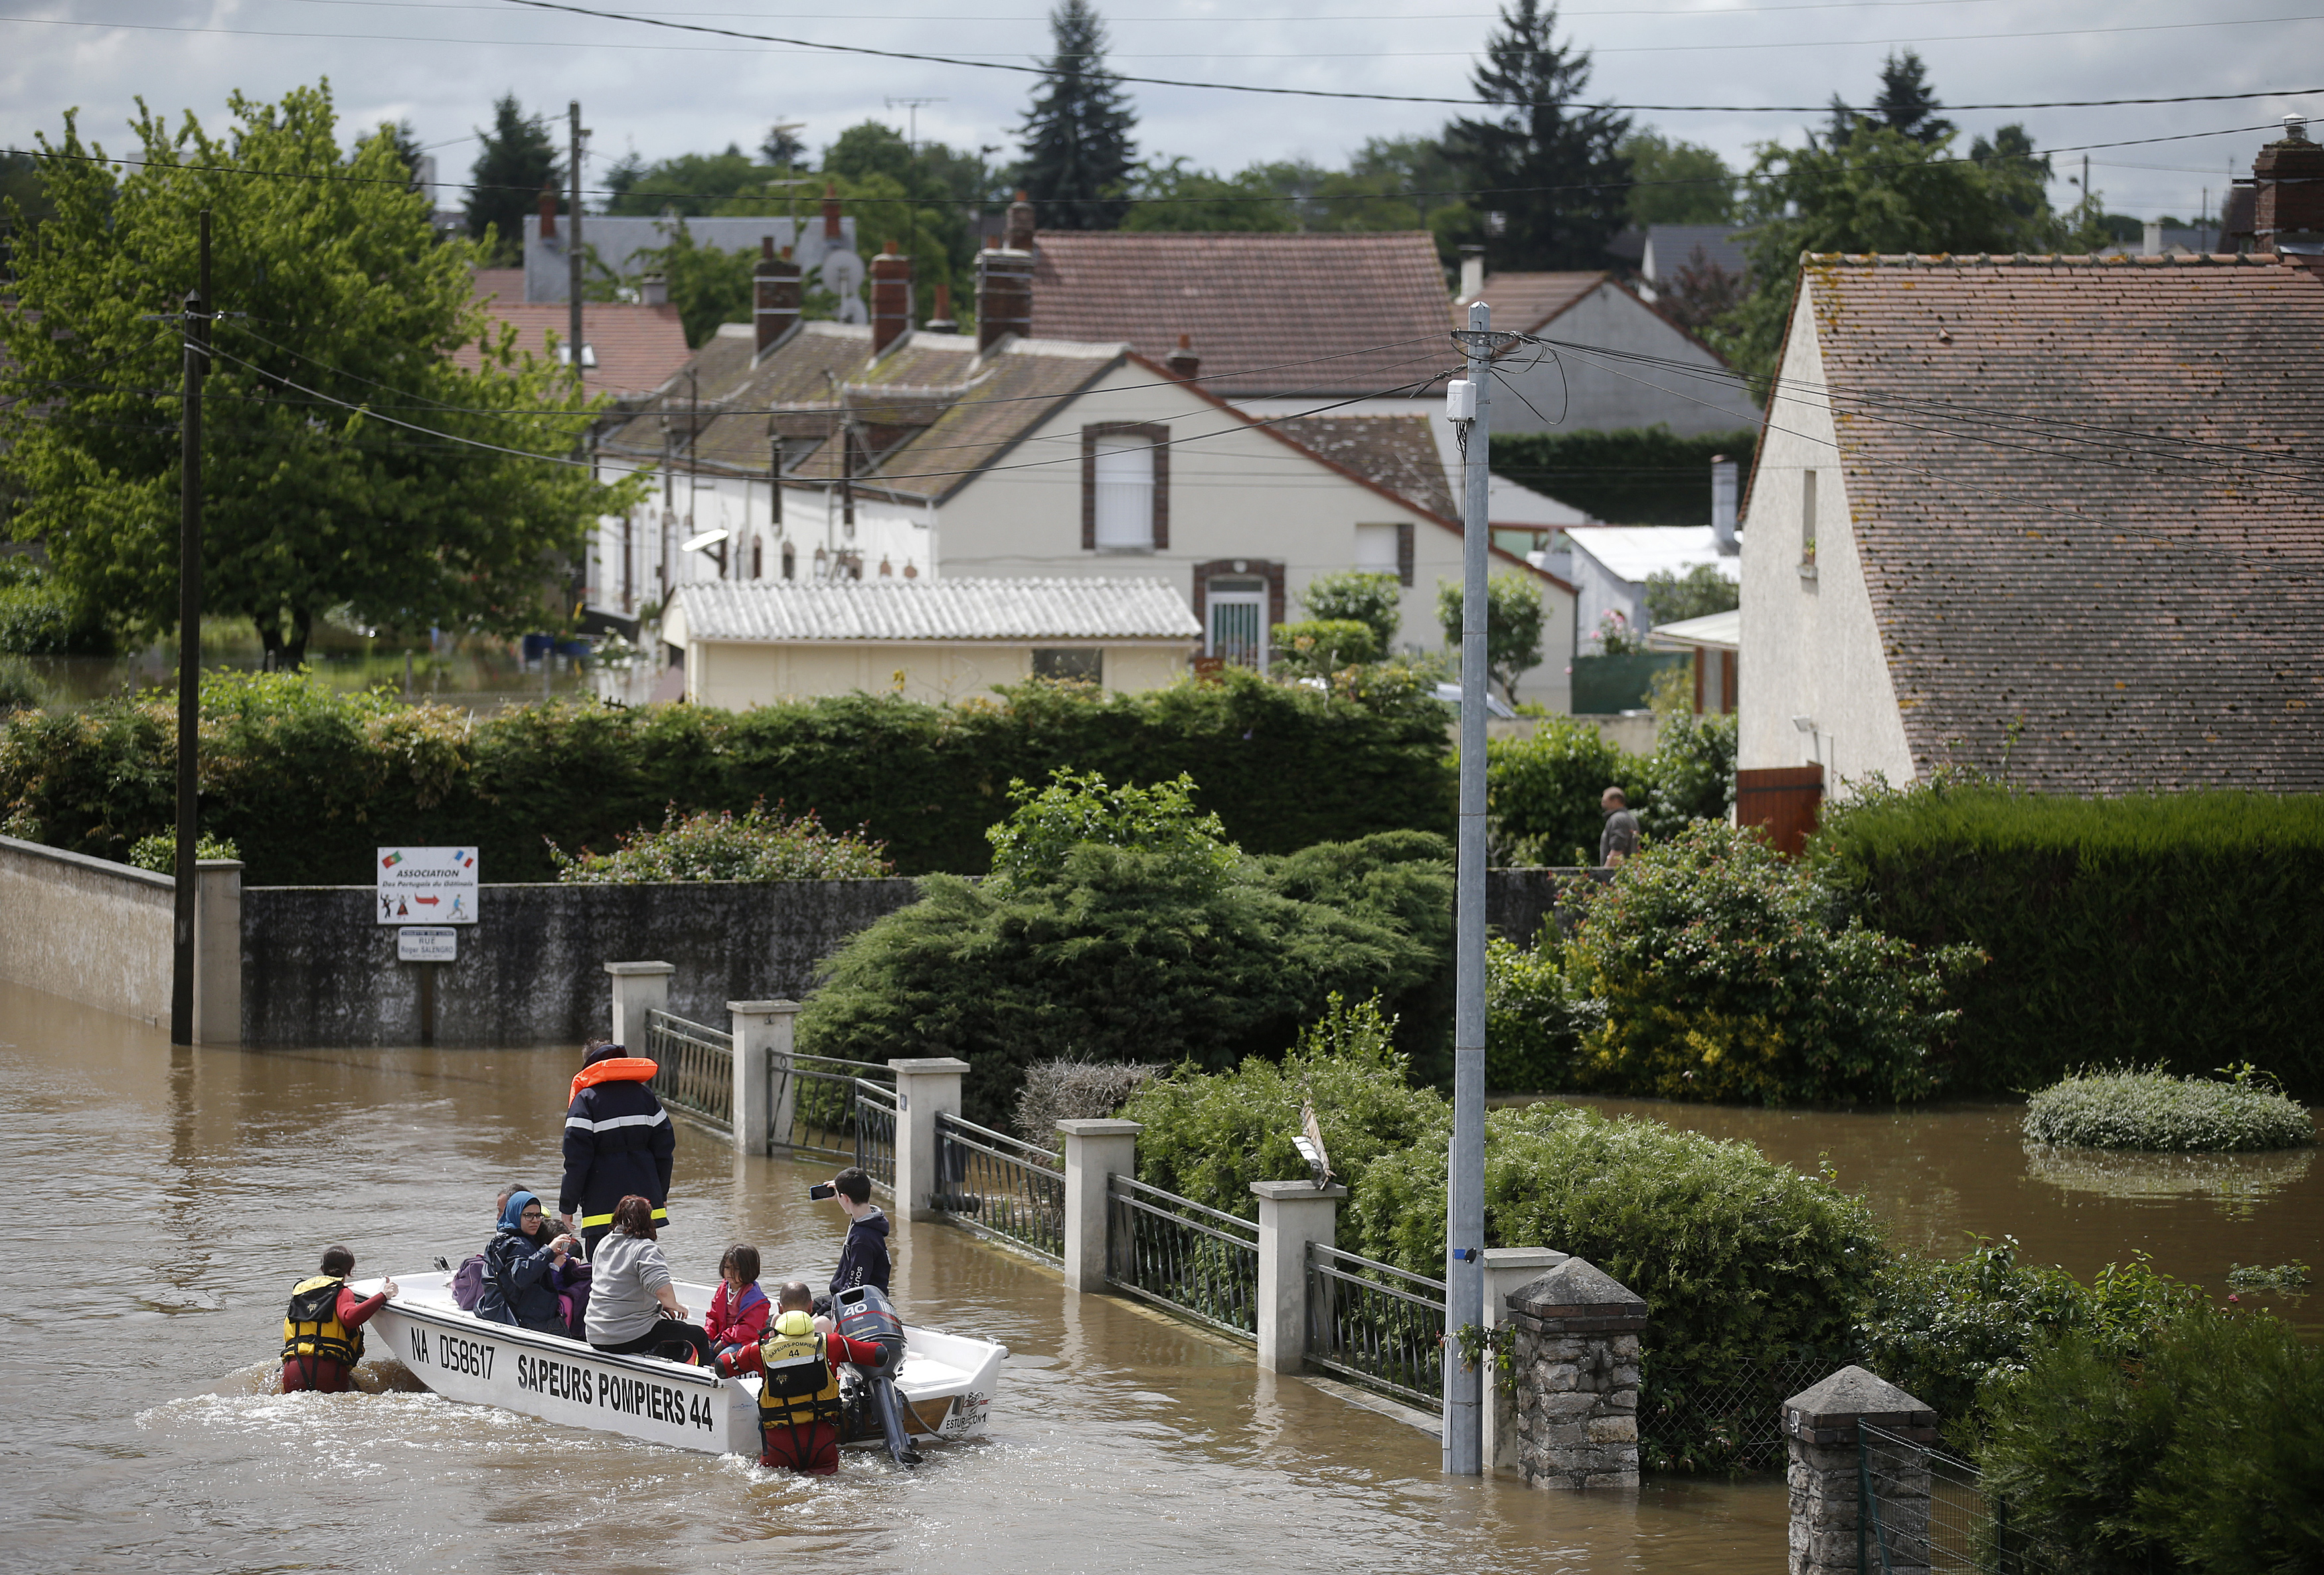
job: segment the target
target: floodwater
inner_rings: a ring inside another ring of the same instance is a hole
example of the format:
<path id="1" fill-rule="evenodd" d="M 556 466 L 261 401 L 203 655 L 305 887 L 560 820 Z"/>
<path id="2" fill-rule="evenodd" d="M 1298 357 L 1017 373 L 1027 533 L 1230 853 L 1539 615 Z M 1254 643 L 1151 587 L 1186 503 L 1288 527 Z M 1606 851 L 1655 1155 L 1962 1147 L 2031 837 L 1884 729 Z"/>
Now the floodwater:
<path id="1" fill-rule="evenodd" d="M 473 1252 L 489 1233 L 492 1195 L 505 1180 L 553 1189 L 571 1052 L 174 1050 L 148 1027 L 0 983 L 0 1170 L 15 1181 L 17 1245 L 0 1259 L 0 1385 L 10 1423 L 0 1431 L 0 1570 L 784 1570 L 786 1575 L 1196 1570 L 1712 1571 L 1774 1575 L 1784 1564 L 1785 1497 L 1780 1481 L 1654 1484 L 1636 1495 L 1575 1496 L 1439 1476 L 1434 1438 L 1304 1382 L 1259 1375 L 1246 1350 L 1113 1297 L 1066 1295 L 1055 1271 L 943 1224 L 898 1226 L 896 1292 L 911 1317 L 1010 1347 L 988 1441 L 934 1450 L 916 1471 L 853 1451 L 839 1478 L 807 1480 L 410 1394 L 269 1395 L 286 1294 L 331 1241 L 350 1245 L 366 1273 Z M 707 1281 L 731 1239 L 758 1243 L 770 1273 L 827 1274 L 843 1234 L 835 1211 L 803 1200 L 814 1171 L 785 1160 L 737 1161 L 709 1137 L 683 1126 L 666 1244 L 681 1277 Z"/>

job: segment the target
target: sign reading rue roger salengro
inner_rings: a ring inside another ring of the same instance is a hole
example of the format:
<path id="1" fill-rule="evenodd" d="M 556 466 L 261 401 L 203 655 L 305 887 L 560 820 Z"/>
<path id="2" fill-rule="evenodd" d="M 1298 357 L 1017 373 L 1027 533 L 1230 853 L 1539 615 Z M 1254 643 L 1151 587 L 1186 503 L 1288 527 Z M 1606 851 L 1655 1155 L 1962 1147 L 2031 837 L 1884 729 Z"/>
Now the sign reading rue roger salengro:
<path id="1" fill-rule="evenodd" d="M 383 847 L 377 852 L 377 920 L 384 926 L 440 926 L 474 924 L 476 920 L 478 880 L 476 851 L 473 848 L 431 847 Z"/>
<path id="2" fill-rule="evenodd" d="M 447 963 L 456 962 L 458 931 L 447 926 L 407 926 L 398 930 L 398 961 Z"/>

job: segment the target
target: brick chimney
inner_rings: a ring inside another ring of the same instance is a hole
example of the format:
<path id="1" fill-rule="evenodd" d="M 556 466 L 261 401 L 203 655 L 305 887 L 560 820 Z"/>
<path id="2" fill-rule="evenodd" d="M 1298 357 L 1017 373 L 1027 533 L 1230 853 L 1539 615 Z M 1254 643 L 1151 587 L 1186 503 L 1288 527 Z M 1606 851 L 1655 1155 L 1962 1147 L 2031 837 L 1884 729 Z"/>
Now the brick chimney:
<path id="1" fill-rule="evenodd" d="M 2262 249 L 2309 260 L 2324 253 L 2324 147 L 2307 137 L 2304 122 L 2297 116 L 2285 116 L 2283 138 L 2262 148 L 2254 164 L 2254 230 Z"/>
<path id="2" fill-rule="evenodd" d="M 827 182 L 822 207 L 825 239 L 827 246 L 843 239 L 841 206 L 837 197 L 835 184 Z"/>
<path id="3" fill-rule="evenodd" d="M 1190 335 L 1181 333 L 1177 337 L 1176 349 L 1166 359 L 1165 366 L 1171 375 L 1190 382 L 1197 378 L 1201 364 L 1200 358 L 1193 352 Z"/>
<path id="4" fill-rule="evenodd" d="M 977 330 L 980 354 L 990 352 L 1005 336 L 1030 336 L 1034 262 L 1031 247 L 1034 230 L 1032 206 L 1021 191 L 1009 211 L 1006 236 L 1010 245 L 991 247 L 980 253 L 977 259 Z"/>
<path id="5" fill-rule="evenodd" d="M 891 238 L 871 264 L 871 320 L 873 356 L 880 355 L 910 330 L 913 302 L 913 274 L 911 259 L 899 253 L 896 242 Z"/>
<path id="6" fill-rule="evenodd" d="M 1035 209 L 1025 190 L 1019 189 L 1008 211 L 1006 231 L 1006 244 L 1009 249 L 1028 252 L 1033 251 L 1036 230 Z"/>
<path id="7" fill-rule="evenodd" d="M 761 256 L 753 271 L 754 296 L 755 355 L 761 357 L 794 330 L 802 315 L 802 288 L 799 266 L 791 260 L 791 248 L 785 246 L 778 257 L 771 236 L 763 236 Z"/>
<path id="8" fill-rule="evenodd" d="M 934 314 L 925 327 L 929 333 L 954 335 L 958 334 L 958 325 L 952 316 L 949 283 L 938 281 L 934 288 Z"/>
<path id="9" fill-rule="evenodd" d="M 538 211 L 540 221 L 540 236 L 543 241 L 556 239 L 558 195 L 553 187 L 544 186 L 538 197 Z"/>

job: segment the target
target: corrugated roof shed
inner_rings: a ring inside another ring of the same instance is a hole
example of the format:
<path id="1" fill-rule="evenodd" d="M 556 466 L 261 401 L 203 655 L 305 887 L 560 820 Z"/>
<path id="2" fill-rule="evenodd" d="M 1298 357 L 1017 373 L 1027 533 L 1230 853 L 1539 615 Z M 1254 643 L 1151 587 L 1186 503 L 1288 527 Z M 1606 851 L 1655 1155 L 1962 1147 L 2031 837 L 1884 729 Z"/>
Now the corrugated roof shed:
<path id="1" fill-rule="evenodd" d="M 738 642 L 1083 640 L 1195 640 L 1202 631 L 1185 601 L 1169 583 L 1157 579 L 1028 578 L 847 581 L 807 584 L 700 582 L 685 585 L 678 592 L 690 640 Z"/>
<path id="2" fill-rule="evenodd" d="M 1045 232 L 1038 234 L 1031 321 L 1035 336 L 1056 339 L 1126 343 L 1150 359 L 1164 361 L 1187 334 L 1207 389 L 1229 397 L 1382 393 L 1420 396 L 1457 356 L 1446 336 L 1449 296 L 1433 239 L 1425 231 L 1329 234 Z"/>
<path id="3" fill-rule="evenodd" d="M 1993 765 L 2006 758 L 2014 782 L 2048 791 L 2107 794 L 2224 784 L 2275 791 L 2324 791 L 2324 281 L 2272 259 L 2015 260 L 1812 257 L 1798 308 L 1815 314 L 1857 539 L 1911 750 L 1923 771 L 1953 758 Z"/>

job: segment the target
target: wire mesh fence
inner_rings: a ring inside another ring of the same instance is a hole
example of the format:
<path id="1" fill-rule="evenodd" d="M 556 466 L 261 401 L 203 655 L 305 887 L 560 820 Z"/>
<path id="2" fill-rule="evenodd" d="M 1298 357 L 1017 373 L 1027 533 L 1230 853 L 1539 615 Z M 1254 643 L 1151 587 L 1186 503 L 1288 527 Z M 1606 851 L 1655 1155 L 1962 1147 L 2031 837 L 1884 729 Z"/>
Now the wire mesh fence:
<path id="1" fill-rule="evenodd" d="M 1307 1303 L 1306 1361 L 1429 1410 L 1441 1412 L 1445 1305 L 1445 1283 L 1311 1241 L 1306 1260 Z"/>
<path id="2" fill-rule="evenodd" d="M 1115 1173 L 1108 1179 L 1108 1281 L 1118 1288 L 1248 1340 L 1257 1337 L 1258 1240 L 1256 1224 Z"/>
<path id="3" fill-rule="evenodd" d="M 1726 1472 L 1772 1469 L 1784 1466 L 1786 1455 L 1781 1421 L 1782 1401 L 1820 1381 L 1844 1364 L 1821 1357 L 1783 1358 L 1721 1377 L 1682 1385 L 1651 1383 L 1640 1401 L 1641 1463 L 1650 1469 Z"/>
<path id="4" fill-rule="evenodd" d="M 933 1206 L 954 1220 L 1015 1243 L 1055 1261 L 1063 1260 L 1065 1185 L 1060 1155 L 948 1114 L 938 1114 L 936 1127 L 939 1191 Z"/>
<path id="5" fill-rule="evenodd" d="M 664 1106 L 685 1112 L 709 1126 L 732 1133 L 733 1039 L 730 1033 L 682 1019 L 657 1009 L 648 1009 L 645 1055 L 657 1064 L 657 1072 L 650 1085 Z"/>
<path id="6" fill-rule="evenodd" d="M 2027 1547 L 2024 1537 L 2011 1527 L 2006 1509 L 1985 1495 L 1977 1466 L 1875 1424 L 1858 1423 L 1860 1492 L 1864 1511 L 1859 1521 L 1860 1568 L 1870 1575 L 2049 1575 L 2051 1566 Z"/>

